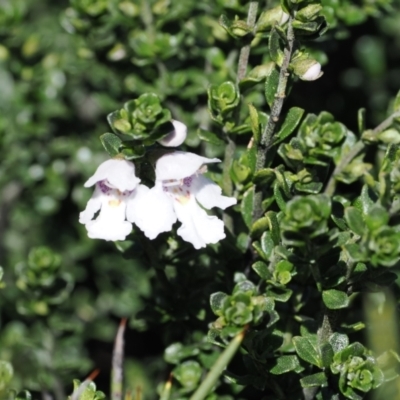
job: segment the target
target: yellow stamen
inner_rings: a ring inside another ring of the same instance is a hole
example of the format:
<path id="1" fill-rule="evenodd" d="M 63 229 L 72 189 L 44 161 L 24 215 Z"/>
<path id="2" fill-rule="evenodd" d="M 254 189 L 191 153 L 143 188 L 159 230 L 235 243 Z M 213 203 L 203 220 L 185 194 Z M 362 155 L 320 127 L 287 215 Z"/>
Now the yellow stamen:
<path id="1" fill-rule="evenodd" d="M 117 199 L 112 199 L 114 200 L 109 200 L 108 203 L 109 206 L 112 207 L 117 207 L 121 204 L 121 200 Z"/>

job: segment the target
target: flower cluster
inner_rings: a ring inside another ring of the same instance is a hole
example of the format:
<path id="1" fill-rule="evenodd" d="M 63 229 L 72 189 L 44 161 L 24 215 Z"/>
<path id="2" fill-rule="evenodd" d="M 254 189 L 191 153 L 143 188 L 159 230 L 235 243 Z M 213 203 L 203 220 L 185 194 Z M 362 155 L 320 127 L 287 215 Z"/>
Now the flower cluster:
<path id="1" fill-rule="evenodd" d="M 177 232 L 185 241 L 192 243 L 197 250 L 211 243 L 216 243 L 225 237 L 223 222 L 215 216 L 209 216 L 205 210 L 217 207 L 224 209 L 236 203 L 236 199 L 222 195 L 221 188 L 211 180 L 203 176 L 207 164 L 219 162 L 216 158 L 210 159 L 191 153 L 174 150 L 159 157 L 155 165 L 155 185 L 151 189 L 139 183 L 140 179 L 136 177 L 134 164 L 124 159 L 114 159 L 106 161 L 100 165 L 94 175 L 85 183 L 85 187 L 95 186 L 95 190 L 84 211 L 80 213 L 80 223 L 85 224 L 89 237 L 113 241 L 125 239 L 132 229 L 132 224 L 136 224 L 150 240 L 156 238 L 160 233 L 170 231 L 177 219 L 181 224 Z M 175 129 L 159 142 L 166 147 L 179 146 L 186 139 L 186 126 L 178 121 L 172 121 Z"/>

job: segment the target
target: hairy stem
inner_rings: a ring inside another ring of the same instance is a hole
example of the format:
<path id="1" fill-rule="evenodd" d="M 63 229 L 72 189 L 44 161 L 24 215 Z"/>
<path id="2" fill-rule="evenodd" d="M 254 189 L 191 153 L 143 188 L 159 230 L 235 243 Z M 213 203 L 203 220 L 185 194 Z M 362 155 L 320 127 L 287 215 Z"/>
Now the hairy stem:
<path id="1" fill-rule="evenodd" d="M 318 331 L 318 340 L 319 344 L 323 344 L 328 342 L 329 341 L 329 337 L 334 333 L 336 327 L 338 316 L 338 311 L 336 310 L 331 310 L 325 307 L 324 308 L 324 312 L 320 329 Z"/>
<path id="2" fill-rule="evenodd" d="M 237 84 L 245 77 L 248 64 L 248 61 L 250 53 L 251 42 L 248 42 L 241 48 L 239 57 L 237 75 L 236 82 Z M 255 24 L 258 8 L 258 1 L 252 1 L 250 3 L 247 18 L 247 24 L 253 31 Z"/>
<path id="3" fill-rule="evenodd" d="M 387 118 L 380 124 L 375 128 L 373 130 L 374 135 L 376 135 L 383 131 L 392 125 L 394 119 L 399 118 L 400 118 L 400 111 L 399 111 L 392 114 Z"/>
<path id="4" fill-rule="evenodd" d="M 233 186 L 230 174 L 230 169 L 233 161 L 236 148 L 235 141 L 226 134 L 227 145 L 225 149 L 222 179 L 223 177 L 223 185 L 222 183 L 223 192 L 228 196 L 232 196 L 233 192 Z M 237 72 L 236 83 L 237 84 L 245 77 L 249 59 L 251 42 L 247 42 L 240 50 Z M 258 8 L 258 0 L 250 2 L 247 18 L 247 25 L 252 29 L 254 29 Z M 228 230 L 233 234 L 234 227 L 233 226 L 233 218 L 224 211 L 223 217 L 224 223 Z M 239 105 L 235 114 L 235 119 L 236 125 L 239 121 L 240 115 L 240 105 Z"/>
<path id="5" fill-rule="evenodd" d="M 288 40 L 287 45 L 284 50 L 284 57 L 280 72 L 277 90 L 273 104 L 272 104 L 270 116 L 267 124 L 262 134 L 260 142 L 257 144 L 256 163 L 256 172 L 264 168 L 268 153 L 271 146 L 280 116 L 286 95 L 286 91 L 289 75 L 288 69 L 292 54 L 295 38 L 292 23 L 293 19 L 291 16 L 288 21 L 287 38 Z M 253 219 L 254 221 L 261 217 L 262 213 L 262 188 L 257 185 L 256 184 L 253 205 Z"/>
<path id="6" fill-rule="evenodd" d="M 347 166 L 365 147 L 365 143 L 361 140 L 356 143 L 348 153 L 341 159 L 339 163 L 334 170 L 329 180 L 325 189 L 324 193 L 332 197 L 336 187 L 336 178 Z M 400 112 L 396 112 L 392 114 L 380 124 L 371 131 L 370 138 L 372 139 L 376 137 L 380 133 L 389 127 L 390 127 L 394 119 L 400 117 Z"/>

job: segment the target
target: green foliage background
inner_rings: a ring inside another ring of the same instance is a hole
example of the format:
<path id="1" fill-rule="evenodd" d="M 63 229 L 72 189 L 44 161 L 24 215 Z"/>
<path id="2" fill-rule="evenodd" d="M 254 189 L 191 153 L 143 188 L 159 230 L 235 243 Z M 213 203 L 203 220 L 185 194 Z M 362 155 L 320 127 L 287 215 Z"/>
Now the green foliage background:
<path id="1" fill-rule="evenodd" d="M 144 399 L 156 399 L 156 386 L 164 383 L 173 367 L 179 389 L 174 398 L 186 398 L 197 386 L 203 370 L 211 367 L 219 353 L 219 348 L 204 340 L 209 324 L 219 315 L 227 315 L 238 327 L 257 320 L 260 311 L 254 303 L 248 315 L 239 312 L 239 319 L 218 302 L 208 306 L 211 293 L 245 291 L 250 300 L 256 288 L 237 289 L 249 274 L 249 256 L 243 256 L 241 241 L 231 237 L 219 245 L 198 252 L 175 236 L 156 238 L 152 251 L 163 255 L 164 265 L 150 267 L 145 247 L 138 239 L 116 244 L 88 239 L 85 228 L 78 223 L 78 215 L 92 193 L 82 185 L 107 156 L 98 137 L 109 130 L 106 116 L 127 101 L 148 92 L 156 93 L 175 118 L 190 127 L 185 149 L 212 157 L 224 157 L 225 143 L 219 138 L 197 131 L 217 131 L 208 111 L 207 90 L 214 90 L 225 81 L 235 81 L 240 42 L 231 37 L 218 22 L 220 16 L 246 18 L 248 2 L 236 0 L 154 0 L 148 1 L 114 0 L 76 0 L 55 2 L 50 0 L 1 0 L 0 7 L 0 262 L 3 270 L 0 293 L 0 359 L 13 364 L 14 374 L 7 387 L 30 390 L 37 394 L 50 393 L 58 400 L 71 392 L 73 377 L 82 379 L 95 367 L 102 368 L 97 385 L 107 392 L 113 341 L 120 317 L 128 317 L 126 376 L 127 388 L 143 387 Z M 296 82 L 285 105 L 285 112 L 292 106 L 301 107 L 308 113 L 332 112 L 334 117 L 307 127 L 304 122 L 298 136 L 320 129 L 322 123 L 343 122 L 347 127 L 336 125 L 337 135 L 350 138 L 349 129 L 357 133 L 357 110 L 365 106 L 367 127 L 374 127 L 388 116 L 387 112 L 400 86 L 400 12 L 396 3 L 389 0 L 353 2 L 323 0 L 321 4 L 330 30 L 318 40 L 306 43 L 311 54 L 323 64 L 324 74 L 317 82 Z M 251 382 L 256 388 L 243 389 L 244 381 L 231 386 L 223 379 L 217 399 L 260 398 L 261 382 Z M 238 161 L 248 145 L 248 135 L 237 135 L 237 154 L 232 176 L 241 197 L 246 183 L 246 168 Z M 288 201 L 288 217 L 282 221 L 288 240 L 296 246 L 298 227 L 291 228 L 302 203 L 296 199 Z M 326 233 L 326 218 L 331 212 L 313 186 L 307 201 L 321 213 L 321 234 Z M 276 296 L 286 296 L 281 285 L 291 280 L 290 267 L 283 262 L 272 279 Z M 249 68 L 269 62 L 266 34 L 251 54 Z M 261 85 L 246 93 L 245 102 L 265 111 L 266 106 Z M 242 232 L 251 218 L 238 207 L 231 214 Z M 357 226 L 358 217 L 353 207 L 346 219 L 353 231 L 362 234 L 366 226 Z M 288 140 L 278 150 L 279 156 L 291 166 L 290 145 Z M 341 188 L 343 193 L 352 199 L 359 195 L 361 183 Z M 361 301 L 356 299 L 350 312 L 350 321 L 361 319 Z M 372 153 L 366 155 L 365 169 L 383 155 Z M 244 374 L 242 363 L 235 359 L 232 367 L 236 375 Z M 223 186 L 227 185 L 217 168 L 210 175 Z M 271 8 L 275 3 L 259 1 L 261 10 Z M 329 142 L 325 148 L 328 157 L 340 156 L 330 151 Z M 271 322 L 276 311 L 268 310 Z M 356 333 L 354 337 L 364 342 L 363 336 Z M 393 245 L 398 246 L 398 232 Z"/>

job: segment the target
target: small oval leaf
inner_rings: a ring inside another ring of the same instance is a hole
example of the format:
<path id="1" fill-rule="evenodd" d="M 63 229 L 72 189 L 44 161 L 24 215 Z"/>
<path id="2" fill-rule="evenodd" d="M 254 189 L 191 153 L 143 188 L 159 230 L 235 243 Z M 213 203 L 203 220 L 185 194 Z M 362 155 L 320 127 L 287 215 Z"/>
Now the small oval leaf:
<path id="1" fill-rule="evenodd" d="M 323 291 L 322 295 L 323 301 L 327 308 L 332 309 L 340 309 L 345 308 L 347 307 L 349 303 L 349 299 L 346 293 L 342 291 L 341 291 L 333 289 L 329 290 Z"/>

